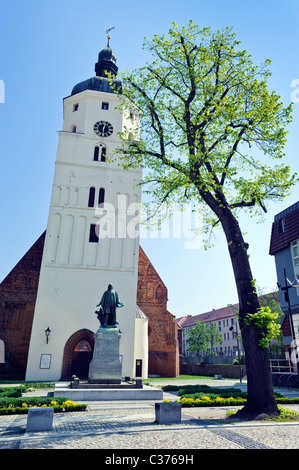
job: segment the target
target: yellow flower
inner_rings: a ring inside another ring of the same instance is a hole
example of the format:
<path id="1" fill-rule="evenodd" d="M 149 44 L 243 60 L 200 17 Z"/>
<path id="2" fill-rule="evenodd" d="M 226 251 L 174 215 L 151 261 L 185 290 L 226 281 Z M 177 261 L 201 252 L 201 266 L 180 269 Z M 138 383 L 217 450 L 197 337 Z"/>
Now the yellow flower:
<path id="1" fill-rule="evenodd" d="M 201 399 L 204 400 L 210 400 L 211 398 L 207 396 L 202 396 Z"/>

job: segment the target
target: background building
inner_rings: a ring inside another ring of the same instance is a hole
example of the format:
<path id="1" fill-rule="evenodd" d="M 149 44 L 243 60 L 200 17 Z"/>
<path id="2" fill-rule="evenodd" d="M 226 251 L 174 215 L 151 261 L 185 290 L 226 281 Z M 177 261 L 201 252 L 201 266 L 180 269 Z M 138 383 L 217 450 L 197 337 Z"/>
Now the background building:
<path id="1" fill-rule="evenodd" d="M 282 322 L 282 329 L 284 345 L 287 359 L 293 358 L 293 365 L 297 366 L 298 358 L 297 346 L 299 343 L 299 287 L 292 287 L 290 284 L 299 279 L 299 201 L 275 216 L 272 228 L 270 247 L 270 255 L 274 255 L 278 283 L 281 308 L 284 314 Z"/>
<path id="2" fill-rule="evenodd" d="M 212 353 L 221 356 L 230 356 L 234 358 L 238 358 L 238 348 L 236 335 L 236 331 L 240 332 L 236 315 L 238 312 L 238 304 L 233 305 L 217 309 L 212 309 L 214 310 L 199 315 L 183 317 L 178 319 L 178 323 L 182 329 L 182 353 L 184 357 L 197 356 L 194 352 L 189 352 L 188 341 L 188 336 L 189 332 L 195 325 L 197 321 L 206 323 L 208 324 L 215 323 L 222 337 L 222 343 L 212 346 Z M 239 340 L 239 345 L 240 355 L 244 353 L 241 342 Z M 202 352 L 203 355 L 209 355 L 211 351 L 210 349 Z M 233 330 L 229 329 L 233 326 Z"/>

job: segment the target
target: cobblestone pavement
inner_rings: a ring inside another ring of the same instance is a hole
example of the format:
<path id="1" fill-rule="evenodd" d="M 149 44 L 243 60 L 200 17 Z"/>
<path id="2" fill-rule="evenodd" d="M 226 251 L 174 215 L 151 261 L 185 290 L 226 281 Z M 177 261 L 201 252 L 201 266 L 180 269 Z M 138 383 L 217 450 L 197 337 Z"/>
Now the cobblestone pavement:
<path id="1" fill-rule="evenodd" d="M 154 401 L 121 401 L 113 402 L 88 402 L 88 411 L 54 414 L 53 429 L 47 432 L 36 432 L 26 433 L 26 427 L 27 415 L 7 416 L 0 416 L 0 449 L 110 449 L 114 451 L 121 449 L 134 449 L 140 451 L 144 449 L 172 449 L 176 450 L 205 449 L 299 449 L 299 423 L 248 422 L 244 423 L 218 423 L 214 420 L 225 418 L 228 407 L 200 408 L 182 408 L 182 420 L 180 424 L 166 425 L 155 423 L 155 410 Z M 299 411 L 299 405 L 289 405 L 286 407 Z M 172 395 L 164 394 L 164 398 L 176 398 Z M 297 391 L 288 393 L 299 395 Z"/>

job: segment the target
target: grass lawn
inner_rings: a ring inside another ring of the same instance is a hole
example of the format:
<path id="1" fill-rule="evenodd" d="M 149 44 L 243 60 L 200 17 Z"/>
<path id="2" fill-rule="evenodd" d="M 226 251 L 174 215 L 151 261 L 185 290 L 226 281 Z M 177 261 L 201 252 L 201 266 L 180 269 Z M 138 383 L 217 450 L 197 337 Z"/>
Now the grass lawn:
<path id="1" fill-rule="evenodd" d="M 215 378 L 210 376 L 206 376 L 188 375 L 181 375 L 177 377 L 149 377 L 148 379 L 144 379 L 143 382 L 148 382 L 148 381 L 152 382 L 157 381 L 167 381 L 174 380 L 172 381 L 179 380 L 200 380 L 198 379 L 205 380 L 215 380 Z M 233 380 L 238 380 L 236 379 L 230 379 Z M 229 377 L 228 380 L 230 380 Z"/>
<path id="2" fill-rule="evenodd" d="M 279 416 L 275 417 L 264 418 L 263 421 L 284 422 L 295 422 L 299 421 L 299 413 L 293 410 L 279 406 L 278 407 L 280 413 Z M 236 411 L 238 410 L 231 410 L 227 411 L 227 416 L 231 417 L 230 418 L 230 422 L 234 422 L 233 415 L 238 412 Z M 219 420 L 219 422 L 227 422 L 227 420 Z"/>

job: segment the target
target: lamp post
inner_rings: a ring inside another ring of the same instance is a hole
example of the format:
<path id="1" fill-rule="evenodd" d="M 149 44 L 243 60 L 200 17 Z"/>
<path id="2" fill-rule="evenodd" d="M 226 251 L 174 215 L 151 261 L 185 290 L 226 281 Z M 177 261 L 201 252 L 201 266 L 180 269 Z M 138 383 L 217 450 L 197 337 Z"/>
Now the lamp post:
<path id="1" fill-rule="evenodd" d="M 49 338 L 51 331 L 49 327 L 45 330 L 46 340 L 47 345 L 48 343 Z"/>
<path id="2" fill-rule="evenodd" d="M 278 288 L 280 288 L 284 293 L 284 297 L 286 302 L 288 306 L 288 313 L 290 318 L 290 322 L 292 341 L 294 345 L 294 346 L 295 351 L 297 349 L 295 333 L 293 320 L 291 307 L 289 295 L 289 289 L 296 287 L 299 287 L 299 283 L 297 279 L 294 280 L 296 281 L 291 282 L 286 276 L 286 270 L 287 269 L 283 268 L 284 278 L 285 284 L 286 285 L 282 286 L 278 283 L 277 284 Z M 296 360 L 298 359 L 297 356 L 297 352 L 296 355 Z M 298 374 L 297 366 L 296 370 Z"/>
<path id="3" fill-rule="evenodd" d="M 240 356 L 240 350 L 239 345 L 238 332 L 237 323 L 236 326 L 236 332 L 233 325 L 228 329 L 233 332 L 234 331 L 236 336 L 237 344 L 238 357 L 239 371 L 239 375 L 240 383 L 242 383 L 242 375 L 241 371 Z"/>

